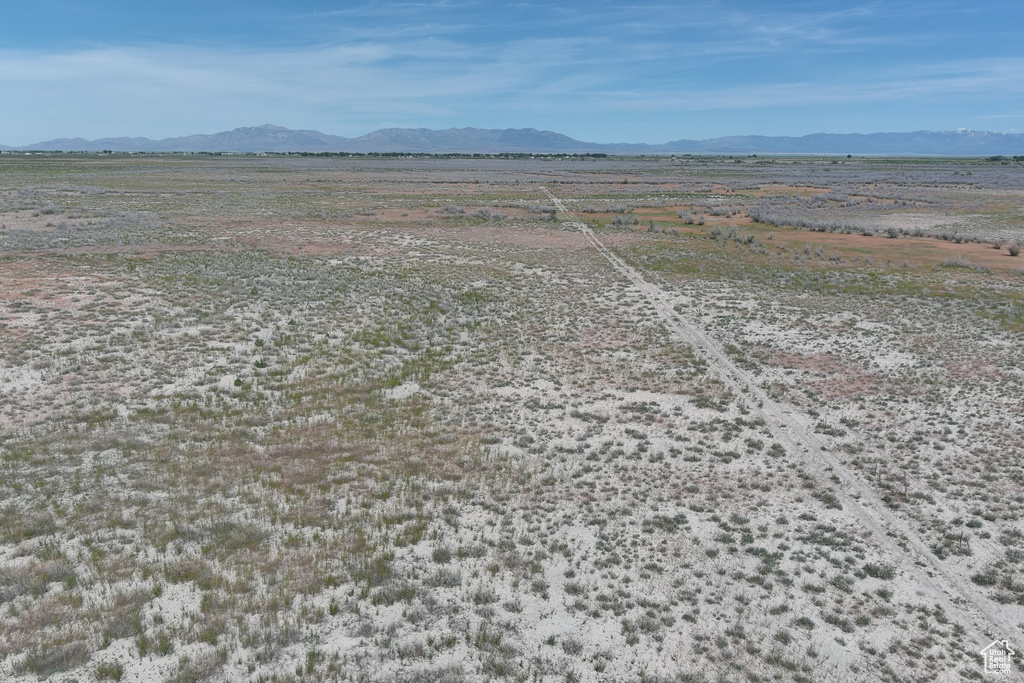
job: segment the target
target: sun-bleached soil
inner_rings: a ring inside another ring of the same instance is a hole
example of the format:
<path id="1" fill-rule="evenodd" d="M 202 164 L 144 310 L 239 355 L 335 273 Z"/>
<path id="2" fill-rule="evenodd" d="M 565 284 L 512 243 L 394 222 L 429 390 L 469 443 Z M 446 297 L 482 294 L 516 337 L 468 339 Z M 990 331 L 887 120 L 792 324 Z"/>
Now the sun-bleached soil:
<path id="1" fill-rule="evenodd" d="M 960 681 L 986 677 L 978 651 L 998 637 L 1024 647 L 1024 363 L 1024 260 L 1012 251 L 1024 233 L 1024 166 L 974 160 L 684 159 L 447 159 L 169 156 L 0 156 L 0 680 L 458 681 Z"/>

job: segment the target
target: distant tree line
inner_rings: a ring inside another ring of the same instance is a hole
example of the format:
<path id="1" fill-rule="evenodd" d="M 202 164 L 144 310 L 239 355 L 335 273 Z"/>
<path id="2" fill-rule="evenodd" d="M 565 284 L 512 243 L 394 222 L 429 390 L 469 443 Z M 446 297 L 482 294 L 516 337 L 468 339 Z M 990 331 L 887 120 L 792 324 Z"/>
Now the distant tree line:
<path id="1" fill-rule="evenodd" d="M 435 158 L 478 159 L 498 158 L 509 159 L 551 158 L 606 158 L 610 155 L 603 153 L 514 153 L 510 152 L 500 153 L 440 153 L 418 152 L 370 152 L 366 153 L 350 152 L 289 152 L 287 153 L 267 153 L 274 155 L 291 155 L 323 157 L 382 157 L 405 158 Z"/>

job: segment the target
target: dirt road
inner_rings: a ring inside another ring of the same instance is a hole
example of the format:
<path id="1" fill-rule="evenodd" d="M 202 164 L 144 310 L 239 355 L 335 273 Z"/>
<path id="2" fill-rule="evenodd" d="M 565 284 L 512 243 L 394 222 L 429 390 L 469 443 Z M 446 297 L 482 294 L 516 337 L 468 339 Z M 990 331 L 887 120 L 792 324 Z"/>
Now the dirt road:
<path id="1" fill-rule="evenodd" d="M 544 188 L 545 192 L 560 213 L 566 217 L 564 224 L 579 230 L 593 247 L 606 258 L 613 268 L 631 282 L 655 308 L 673 335 L 694 348 L 708 363 L 709 370 L 738 395 L 745 398 L 751 411 L 764 419 L 775 434 L 775 439 L 791 453 L 803 458 L 808 470 L 821 482 L 836 481 L 836 494 L 846 511 L 870 533 L 874 543 L 881 547 L 906 578 L 967 630 L 967 636 L 979 649 L 995 639 L 1007 639 L 1012 643 L 1024 643 L 1024 627 L 1005 618 L 996 605 L 979 593 L 968 579 L 949 568 L 930 551 L 927 545 L 906 522 L 893 514 L 876 493 L 830 451 L 829 444 L 805 426 L 811 420 L 798 418 L 792 407 L 783 407 L 759 387 L 751 375 L 733 363 L 719 346 L 702 330 L 673 309 L 670 296 L 659 287 L 647 281 L 633 268 L 602 243 L 591 229 L 567 210 L 563 202 Z"/>

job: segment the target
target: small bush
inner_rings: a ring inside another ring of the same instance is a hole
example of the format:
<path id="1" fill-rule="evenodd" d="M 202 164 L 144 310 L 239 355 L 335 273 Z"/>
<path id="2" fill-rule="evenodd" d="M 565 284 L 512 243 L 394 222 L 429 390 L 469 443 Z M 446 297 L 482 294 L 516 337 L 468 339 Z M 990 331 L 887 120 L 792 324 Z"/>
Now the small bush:
<path id="1" fill-rule="evenodd" d="M 13 506 L 8 506 L 0 512 L 0 542 L 15 543 L 31 538 L 45 536 L 52 534 L 56 531 L 57 527 L 52 515 L 46 512 L 25 514 Z"/>
<path id="2" fill-rule="evenodd" d="M 829 614 L 824 617 L 825 622 L 838 628 L 845 633 L 852 633 L 855 629 L 853 624 L 847 619 L 842 617 L 837 614 Z"/>
<path id="3" fill-rule="evenodd" d="M 814 629 L 816 625 L 813 620 L 806 616 L 802 616 L 794 620 L 793 625 L 809 630 Z"/>
<path id="4" fill-rule="evenodd" d="M 456 587 L 461 585 L 462 579 L 461 573 L 455 570 L 446 569 L 442 569 L 426 579 L 426 584 L 431 587 Z"/>
<path id="5" fill-rule="evenodd" d="M 579 640 L 570 637 L 563 640 L 561 646 L 565 653 L 571 655 L 578 655 L 583 649 L 583 645 Z"/>
<path id="6" fill-rule="evenodd" d="M 895 566 L 883 563 L 879 564 L 869 563 L 864 566 L 864 574 L 873 578 L 885 580 L 890 580 L 894 578 L 896 574 Z"/>
<path id="7" fill-rule="evenodd" d="M 411 602 L 416 593 L 416 588 L 408 584 L 388 584 L 383 587 L 372 596 L 371 601 L 373 605 L 391 605 L 400 601 Z"/>
<path id="8" fill-rule="evenodd" d="M 984 572 L 974 574 L 971 578 L 972 582 L 980 586 L 989 586 L 997 584 L 998 577 L 993 570 L 990 569 Z"/>
<path id="9" fill-rule="evenodd" d="M 948 268 L 971 268 L 972 264 L 968 258 L 964 256 L 956 256 L 943 260 L 939 265 Z"/>
<path id="10" fill-rule="evenodd" d="M 193 661 L 182 660 L 184 663 L 179 670 L 171 678 L 166 679 L 167 683 L 198 683 L 209 679 L 218 668 L 218 662 L 215 656 L 206 656 Z"/>
<path id="11" fill-rule="evenodd" d="M 75 668 L 83 664 L 89 659 L 90 653 L 86 643 L 81 641 L 67 643 L 45 647 L 29 653 L 23 661 L 14 668 L 17 674 L 32 673 L 42 678 L 46 678 L 55 673 Z"/>
<path id="12" fill-rule="evenodd" d="M 97 665 L 96 676 L 97 680 L 109 680 L 120 681 L 123 675 L 124 670 L 122 665 L 117 662 L 104 662 Z"/>
<path id="13" fill-rule="evenodd" d="M 498 597 L 492 589 L 488 587 L 480 587 L 473 593 L 472 598 L 474 604 L 479 605 L 486 605 L 491 604 L 497 601 Z"/>

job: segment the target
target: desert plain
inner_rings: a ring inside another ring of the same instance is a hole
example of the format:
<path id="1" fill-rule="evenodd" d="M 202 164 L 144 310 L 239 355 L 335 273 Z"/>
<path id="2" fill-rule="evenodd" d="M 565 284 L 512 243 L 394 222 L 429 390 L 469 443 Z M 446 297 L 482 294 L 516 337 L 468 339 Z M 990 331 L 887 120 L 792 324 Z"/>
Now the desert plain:
<path id="1" fill-rule="evenodd" d="M 105 681 L 893 681 L 986 680 L 982 649 L 997 639 L 1024 649 L 1024 257 L 1024 163 L 1010 159 L 489 157 L 0 154 L 0 680 Z"/>

